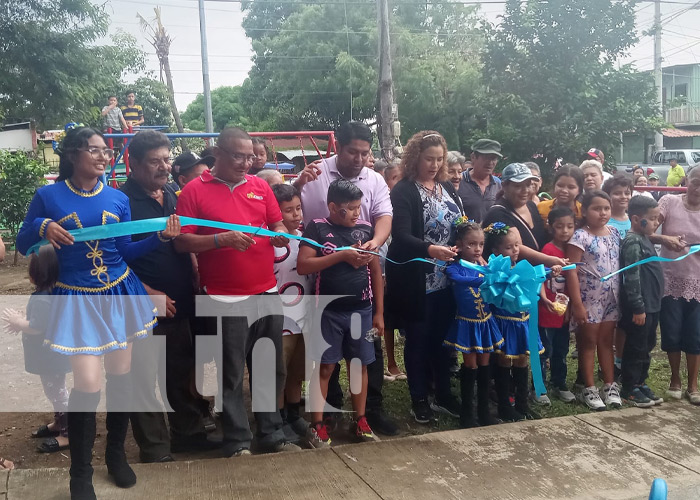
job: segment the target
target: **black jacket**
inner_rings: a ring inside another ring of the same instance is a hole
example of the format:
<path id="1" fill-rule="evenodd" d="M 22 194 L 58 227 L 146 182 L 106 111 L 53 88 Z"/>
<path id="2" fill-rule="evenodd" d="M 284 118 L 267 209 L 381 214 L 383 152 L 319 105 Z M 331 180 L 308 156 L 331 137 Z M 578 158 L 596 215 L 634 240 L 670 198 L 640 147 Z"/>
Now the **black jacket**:
<path id="1" fill-rule="evenodd" d="M 390 194 L 393 208 L 392 233 L 392 240 L 386 257 L 398 262 L 404 262 L 417 257 L 429 258 L 428 247 L 432 244 L 424 240 L 424 221 L 423 204 L 418 189 L 413 180 L 403 179 L 395 185 Z M 386 277 L 387 287 L 386 310 L 398 321 L 402 320 L 417 321 L 423 319 L 425 313 L 426 273 L 432 272 L 433 266 L 428 264 L 419 262 L 399 265 L 386 261 Z M 450 195 L 463 213 L 462 203 L 451 182 L 442 182 L 442 186 Z"/>

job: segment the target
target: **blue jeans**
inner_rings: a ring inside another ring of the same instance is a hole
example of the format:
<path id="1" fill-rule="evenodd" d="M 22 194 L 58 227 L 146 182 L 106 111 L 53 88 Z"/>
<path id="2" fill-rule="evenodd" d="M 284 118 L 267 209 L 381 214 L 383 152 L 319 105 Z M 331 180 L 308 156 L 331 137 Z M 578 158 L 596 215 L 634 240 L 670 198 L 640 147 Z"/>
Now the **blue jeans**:
<path id="1" fill-rule="evenodd" d="M 455 315 L 455 302 L 450 288 L 426 294 L 424 320 L 408 323 L 405 328 L 406 336 L 404 354 L 406 371 L 411 398 L 414 403 L 428 397 L 431 380 L 434 382 L 436 399 L 441 402 L 451 398 L 450 385 L 450 356 L 451 350 L 442 345 L 449 327 Z"/>
<path id="2" fill-rule="evenodd" d="M 550 385 L 562 390 L 567 388 L 566 384 L 567 370 L 566 358 L 569 350 L 569 325 L 566 324 L 560 328 L 539 328 L 540 336 L 545 349 L 545 353 L 541 358 L 541 363 L 543 379 L 546 381 L 546 361 L 549 360 L 551 373 L 550 381 Z"/>

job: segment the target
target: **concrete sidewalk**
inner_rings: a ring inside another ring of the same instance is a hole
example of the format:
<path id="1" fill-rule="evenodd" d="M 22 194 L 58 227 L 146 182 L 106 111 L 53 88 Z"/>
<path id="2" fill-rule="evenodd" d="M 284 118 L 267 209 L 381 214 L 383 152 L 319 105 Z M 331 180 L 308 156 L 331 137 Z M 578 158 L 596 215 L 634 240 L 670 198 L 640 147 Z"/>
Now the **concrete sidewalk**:
<path id="1" fill-rule="evenodd" d="M 646 499 L 653 479 L 660 476 L 669 482 L 669 500 L 700 499 L 700 408 L 676 402 L 665 404 L 657 409 L 630 409 L 456 431 L 440 432 L 373 443 L 340 446 L 327 450 L 307 450 L 297 453 L 172 463 L 134 465 L 139 483 L 129 491 L 117 488 L 109 482 L 104 466 L 95 471 L 96 491 L 99 499 L 327 499 L 595 499 Z M 68 469 L 36 469 L 0 473 L 0 500 L 61 500 L 68 499 Z"/>

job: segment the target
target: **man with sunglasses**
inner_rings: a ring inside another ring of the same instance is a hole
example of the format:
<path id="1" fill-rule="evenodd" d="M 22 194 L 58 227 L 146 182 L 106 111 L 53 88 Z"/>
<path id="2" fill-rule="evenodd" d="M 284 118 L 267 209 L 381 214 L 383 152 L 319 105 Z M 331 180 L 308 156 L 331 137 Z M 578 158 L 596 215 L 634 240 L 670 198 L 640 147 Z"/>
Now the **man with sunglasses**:
<path id="1" fill-rule="evenodd" d="M 255 159 L 252 139 L 244 130 L 231 126 L 220 133 L 214 153 L 216 160 L 212 169 L 203 173 L 184 187 L 178 201 L 177 214 L 185 216 L 268 229 L 281 234 L 271 238 L 207 227 L 187 226 L 174 244 L 178 251 L 197 253 L 202 292 L 207 295 L 202 307 L 214 312 L 205 316 L 221 317 L 223 377 L 223 409 L 222 422 L 224 442 L 223 453 L 225 457 L 238 457 L 250 454 L 252 438 L 243 396 L 244 369 L 247 357 L 252 354 L 254 347 L 272 344 L 275 349 L 275 394 L 263 394 L 272 401 L 271 409 L 255 410 L 258 448 L 264 452 L 294 451 L 300 448 L 286 441 L 276 403 L 285 385 L 285 371 L 282 359 L 282 331 L 283 327 L 282 304 L 279 299 L 273 267 L 274 247 L 285 247 L 289 242 L 276 198 L 265 180 L 247 174 Z M 256 356 L 252 356 L 252 370 L 256 371 Z M 253 379 L 253 402 L 257 396 Z"/>
<path id="2" fill-rule="evenodd" d="M 132 413 L 131 420 L 134 436 L 140 449 L 141 462 L 161 462 L 172 461 L 171 452 L 202 451 L 214 448 L 222 444 L 207 440 L 198 400 L 191 390 L 194 379 L 194 343 L 189 321 L 194 315 L 193 267 L 190 255 L 176 252 L 172 242 L 167 242 L 152 252 L 128 263 L 150 295 L 164 300 L 165 311 L 159 311 L 159 320 L 152 337 L 146 339 L 133 351 L 132 372 L 135 378 L 134 396 L 140 410 L 152 410 Z M 168 216 L 174 213 L 178 199 L 173 186 L 168 183 L 171 167 L 170 139 L 162 132 L 147 130 L 135 135 L 130 144 L 131 174 L 120 190 L 128 196 L 133 221 Z M 158 380 L 161 391 L 165 391 L 169 404 L 174 411 L 168 412 L 169 434 L 162 411 L 155 395 L 155 386 L 159 374 L 165 374 L 165 380 Z M 132 235 L 134 242 L 150 235 Z M 166 352 L 161 352 L 162 338 L 165 342 Z"/>

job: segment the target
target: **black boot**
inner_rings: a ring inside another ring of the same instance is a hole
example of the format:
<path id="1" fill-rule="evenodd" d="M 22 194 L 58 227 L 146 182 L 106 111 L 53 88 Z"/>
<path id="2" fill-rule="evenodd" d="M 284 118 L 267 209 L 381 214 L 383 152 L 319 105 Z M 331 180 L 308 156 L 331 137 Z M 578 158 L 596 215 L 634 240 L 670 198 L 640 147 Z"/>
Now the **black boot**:
<path id="1" fill-rule="evenodd" d="M 528 404 L 529 386 L 529 373 L 527 367 L 513 367 L 512 370 L 515 389 L 515 409 L 527 419 L 534 419 L 539 417 L 531 409 Z"/>
<path id="2" fill-rule="evenodd" d="M 498 412 L 499 418 L 505 422 L 523 421 L 526 418 L 510 405 L 510 384 L 511 380 L 510 373 L 510 368 L 499 366 L 497 369 L 496 386 L 498 397 Z"/>
<path id="3" fill-rule="evenodd" d="M 477 408 L 478 422 L 480 426 L 485 426 L 494 425 L 499 422 L 490 415 L 490 405 L 489 388 L 491 376 L 490 375 L 490 366 L 479 366 L 477 370 Z"/>
<path id="4" fill-rule="evenodd" d="M 460 426 L 463 428 L 472 428 L 478 426 L 474 416 L 474 384 L 477 370 L 462 365 L 460 372 L 461 409 L 460 412 Z"/>
<path id="5" fill-rule="evenodd" d="M 107 415 L 106 419 L 107 435 L 107 441 L 105 457 L 105 461 L 109 475 L 113 477 L 115 483 L 118 487 L 125 488 L 132 487 L 136 482 L 136 475 L 127 462 L 124 447 L 125 438 L 127 433 L 130 415 L 132 385 L 131 373 L 121 375 L 106 374 L 106 395 Z"/>
<path id="6" fill-rule="evenodd" d="M 100 401 L 100 392 L 92 393 L 86 393 L 73 389 L 69 397 L 69 410 L 67 418 L 68 426 L 69 447 L 71 456 L 70 477 L 70 484 L 71 500 L 96 500 L 95 494 L 92 482 L 93 470 L 91 463 L 93 449 L 96 433 L 96 424 L 95 411 Z"/>

